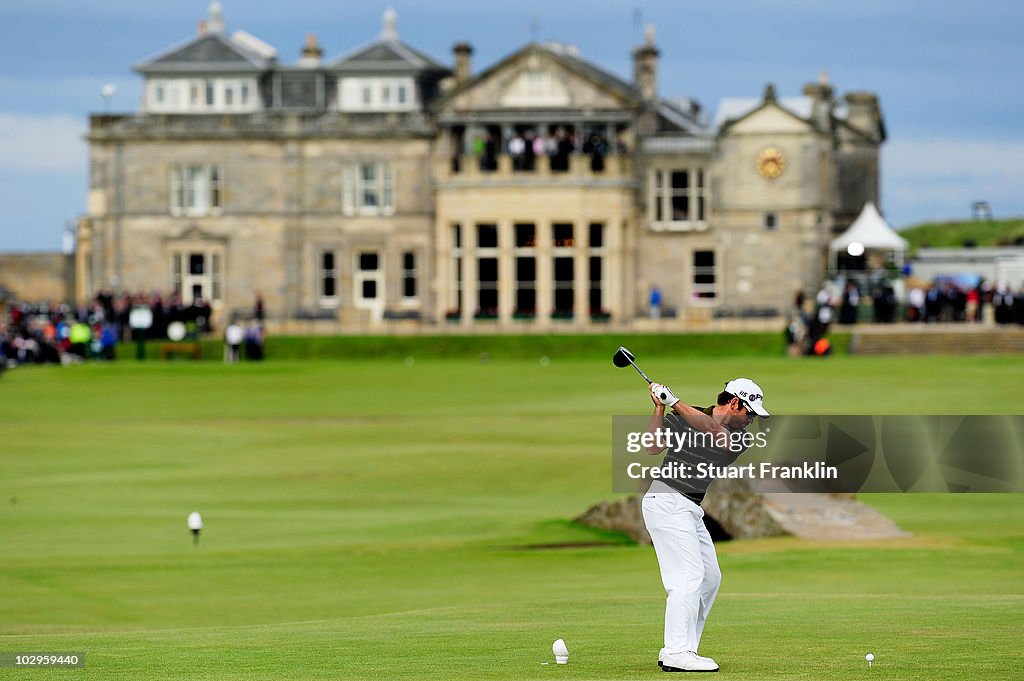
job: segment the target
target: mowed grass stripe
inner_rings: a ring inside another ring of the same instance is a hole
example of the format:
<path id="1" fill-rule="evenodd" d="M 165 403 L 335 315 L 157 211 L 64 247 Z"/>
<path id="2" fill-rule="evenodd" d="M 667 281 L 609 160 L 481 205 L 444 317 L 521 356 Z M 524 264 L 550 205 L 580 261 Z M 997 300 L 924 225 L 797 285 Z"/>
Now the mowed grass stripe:
<path id="1" fill-rule="evenodd" d="M 81 675 L 87 678 L 236 678 L 240 679 L 303 678 L 418 678 L 546 679 L 555 673 L 539 664 L 550 659 L 550 640 L 559 635 L 570 643 L 571 663 L 557 674 L 576 679 L 635 679 L 658 674 L 647 649 L 658 646 L 660 604 L 624 599 L 589 600 L 568 599 L 506 606 L 444 608 L 349 619 L 258 626 L 56 635 L 51 640 L 57 645 L 84 645 L 95 652 Z M 859 599 L 790 599 L 784 594 L 774 599 L 726 598 L 715 611 L 716 625 L 705 634 L 707 651 L 723 661 L 723 676 L 740 679 L 854 679 L 867 672 L 863 651 L 875 651 L 877 672 L 889 678 L 961 679 L 964 669 L 976 670 L 988 678 L 1012 678 L 1017 634 L 1013 626 L 1017 612 L 1005 603 L 942 599 L 891 602 L 884 618 L 877 617 L 878 602 Z M 950 650 L 950 637 L 964 644 Z"/>

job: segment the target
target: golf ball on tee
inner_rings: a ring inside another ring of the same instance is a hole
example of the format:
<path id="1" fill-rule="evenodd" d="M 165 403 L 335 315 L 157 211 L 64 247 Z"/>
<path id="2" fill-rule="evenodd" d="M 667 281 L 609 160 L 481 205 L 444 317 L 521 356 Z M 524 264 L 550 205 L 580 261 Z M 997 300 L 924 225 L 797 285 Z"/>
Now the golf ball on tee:
<path id="1" fill-rule="evenodd" d="M 874 656 L 871 652 L 865 655 L 865 657 L 866 661 L 871 662 L 874 660 Z"/>

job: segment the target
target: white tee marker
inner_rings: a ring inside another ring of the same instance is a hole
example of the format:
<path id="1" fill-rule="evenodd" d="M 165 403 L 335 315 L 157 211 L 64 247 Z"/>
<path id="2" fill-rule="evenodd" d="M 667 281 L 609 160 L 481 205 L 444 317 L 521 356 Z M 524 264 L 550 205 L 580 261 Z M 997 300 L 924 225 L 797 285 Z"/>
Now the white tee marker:
<path id="1" fill-rule="evenodd" d="M 187 525 L 193 536 L 193 542 L 196 547 L 199 542 L 199 537 L 200 533 L 203 528 L 203 521 L 199 512 L 193 511 L 195 512 L 190 513 L 187 520 Z"/>

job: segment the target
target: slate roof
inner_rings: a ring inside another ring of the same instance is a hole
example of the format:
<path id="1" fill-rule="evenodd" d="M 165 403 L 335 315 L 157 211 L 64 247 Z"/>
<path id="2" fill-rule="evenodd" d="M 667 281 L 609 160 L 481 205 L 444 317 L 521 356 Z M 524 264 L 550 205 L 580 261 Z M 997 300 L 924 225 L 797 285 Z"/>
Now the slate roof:
<path id="1" fill-rule="evenodd" d="M 134 70 L 143 74 L 158 73 L 236 71 L 247 71 L 258 72 L 268 69 L 274 62 L 274 58 L 267 51 L 261 52 L 248 45 L 245 40 L 219 32 L 206 32 L 173 47 L 135 66 Z"/>
<path id="2" fill-rule="evenodd" d="M 426 71 L 433 71 L 447 74 L 451 70 L 424 53 L 398 40 L 380 39 L 357 48 L 329 63 L 328 68 L 335 71 L 367 73 L 388 72 L 416 73 Z"/>
<path id="3" fill-rule="evenodd" d="M 694 136 L 707 136 L 712 134 L 712 130 L 709 129 L 693 116 L 690 112 L 686 111 L 669 100 L 660 100 L 658 106 L 658 113 L 662 121 L 661 131 L 665 131 L 665 122 L 669 127 Z"/>
<path id="4" fill-rule="evenodd" d="M 616 74 L 580 56 L 578 52 L 566 49 L 558 44 L 540 44 L 539 48 L 557 57 L 593 81 L 598 83 L 628 99 L 639 100 L 639 91 L 633 84 L 623 79 Z"/>

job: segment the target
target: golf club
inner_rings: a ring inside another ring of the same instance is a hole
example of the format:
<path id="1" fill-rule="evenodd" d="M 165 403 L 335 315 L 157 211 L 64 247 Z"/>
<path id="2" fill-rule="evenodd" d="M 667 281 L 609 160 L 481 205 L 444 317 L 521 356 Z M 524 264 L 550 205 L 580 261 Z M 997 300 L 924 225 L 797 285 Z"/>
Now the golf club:
<path id="1" fill-rule="evenodd" d="M 635 357 L 625 346 L 620 346 L 613 356 L 613 363 L 616 367 L 623 368 L 627 366 L 632 366 L 648 384 L 653 383 L 635 362 Z M 663 399 L 667 396 L 663 393 L 659 396 Z"/>

